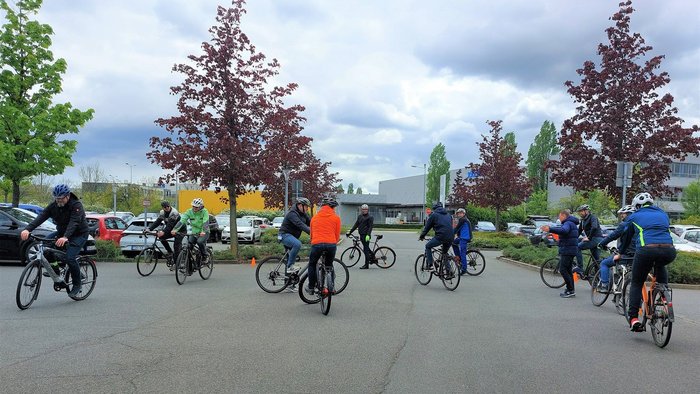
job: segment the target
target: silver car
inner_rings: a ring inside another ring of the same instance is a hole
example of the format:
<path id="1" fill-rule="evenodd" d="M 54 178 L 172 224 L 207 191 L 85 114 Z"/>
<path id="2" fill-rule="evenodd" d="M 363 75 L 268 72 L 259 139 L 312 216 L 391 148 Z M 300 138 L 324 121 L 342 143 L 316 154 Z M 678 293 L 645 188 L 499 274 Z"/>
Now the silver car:
<path id="1" fill-rule="evenodd" d="M 236 220 L 237 232 L 237 238 L 239 242 L 248 242 L 253 243 L 258 240 L 260 240 L 261 234 L 261 230 L 259 226 L 255 224 L 255 220 L 247 218 L 240 218 Z M 231 237 L 230 232 L 230 226 L 226 226 L 222 232 L 222 243 L 226 243 L 229 242 Z"/>
<path id="2" fill-rule="evenodd" d="M 149 218 L 147 223 L 144 223 L 144 219 L 140 219 L 134 218 L 123 232 L 120 241 L 120 247 L 122 255 L 129 257 L 134 257 L 140 253 L 146 246 L 150 246 L 153 242 L 153 235 L 144 235 L 143 230 L 155 220 Z M 170 238 L 168 241 L 170 246 L 174 249 L 174 238 Z M 160 231 L 163 227 L 162 224 L 153 231 Z M 162 248 L 162 244 L 158 246 Z"/>

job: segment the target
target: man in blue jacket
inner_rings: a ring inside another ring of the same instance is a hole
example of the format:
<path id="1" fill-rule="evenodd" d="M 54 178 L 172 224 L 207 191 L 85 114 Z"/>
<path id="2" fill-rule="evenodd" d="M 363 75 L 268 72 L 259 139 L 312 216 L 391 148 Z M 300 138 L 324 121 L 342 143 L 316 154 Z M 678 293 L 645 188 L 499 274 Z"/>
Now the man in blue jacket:
<path id="1" fill-rule="evenodd" d="M 455 256 L 459 256 L 461 263 L 460 275 L 467 273 L 467 261 L 466 254 L 468 247 L 468 242 L 472 239 L 471 228 L 471 224 L 466 215 L 465 209 L 460 208 L 455 212 L 458 219 L 458 223 L 454 230 L 455 238 L 452 245 Z"/>
<path id="2" fill-rule="evenodd" d="M 666 266 L 675 259 L 676 253 L 670 233 L 668 215 L 660 208 L 653 205 L 654 201 L 651 195 L 645 192 L 635 196 L 631 204 L 638 210 L 628 218 L 629 224 L 627 231 L 633 234 L 633 238 L 636 243 L 636 250 L 632 268 L 631 288 L 628 309 L 629 323 L 632 331 L 638 332 L 644 328 L 638 318 L 639 309 L 641 305 L 642 291 L 642 285 L 651 269 L 655 269 L 657 286 L 666 286 L 668 281 Z M 629 245 L 625 243 L 623 250 Z"/>
<path id="3" fill-rule="evenodd" d="M 632 238 L 632 234 L 627 232 L 627 228 L 629 224 L 628 219 L 630 215 L 636 211 L 635 207 L 631 205 L 626 205 L 617 211 L 621 221 L 617 228 L 600 242 L 599 247 L 604 250 L 607 250 L 607 244 L 612 241 L 618 239 L 618 247 L 624 244 L 629 244 L 625 250 L 618 248 L 618 253 L 610 256 L 602 260 L 600 271 L 600 282 L 598 285 L 598 291 L 607 292 L 609 288 L 609 284 L 610 268 L 616 264 L 622 257 L 628 258 L 633 258 L 635 251 L 635 243 Z"/>
<path id="4" fill-rule="evenodd" d="M 559 265 L 560 272 L 566 284 L 566 290 L 560 294 L 560 297 L 565 298 L 575 297 L 575 290 L 573 276 L 572 277 L 573 262 L 578 252 L 578 226 L 579 222 L 577 218 L 571 215 L 571 213 L 567 208 L 559 213 L 560 226 L 552 227 L 546 225 L 541 227 L 543 231 L 553 233 L 559 235 L 558 248 L 560 262 Z"/>
<path id="5" fill-rule="evenodd" d="M 433 228 L 435 233 L 433 238 L 425 244 L 425 254 L 428 267 L 425 269 L 432 270 L 434 262 L 431 249 L 442 244 L 442 254 L 447 253 L 454 239 L 454 233 L 452 225 L 452 218 L 444 208 L 440 202 L 434 204 L 432 213 L 427 220 L 425 226 L 420 235 L 419 239 L 423 241 L 427 233 Z"/>

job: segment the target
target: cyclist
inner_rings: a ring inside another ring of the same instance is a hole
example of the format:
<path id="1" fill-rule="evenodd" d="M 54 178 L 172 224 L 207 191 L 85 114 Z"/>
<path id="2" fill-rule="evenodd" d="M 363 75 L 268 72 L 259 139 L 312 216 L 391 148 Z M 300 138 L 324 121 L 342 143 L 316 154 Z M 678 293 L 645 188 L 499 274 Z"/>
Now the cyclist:
<path id="1" fill-rule="evenodd" d="M 577 266 L 573 268 L 582 278 L 584 277 L 583 266 L 583 256 L 580 250 L 590 249 L 593 257 L 596 261 L 600 261 L 600 256 L 598 246 L 603 237 L 601 228 L 597 217 L 590 213 L 590 209 L 589 205 L 585 204 L 577 207 L 577 212 L 581 218 L 578 230 L 579 235 L 583 236 L 582 240 L 578 244 L 578 251 L 576 255 Z"/>
<path id="2" fill-rule="evenodd" d="M 144 233 L 147 231 L 152 231 L 157 227 L 163 223 L 165 224 L 163 229 L 157 232 L 157 237 L 161 242 L 168 255 L 172 255 L 172 261 L 176 262 L 180 252 L 182 244 L 182 241 L 187 231 L 186 226 L 182 226 L 179 231 L 175 236 L 170 232 L 180 220 L 180 214 L 176 209 L 172 208 L 169 202 L 164 200 L 161 204 L 162 209 L 159 213 L 159 217 L 147 229 L 144 229 Z M 175 238 L 174 243 L 175 251 L 174 256 L 167 239 L 172 238 Z M 175 264 L 171 264 L 170 269 L 172 272 L 175 268 Z"/>
<path id="3" fill-rule="evenodd" d="M 545 232 L 550 232 L 559 235 L 558 250 L 560 263 L 559 268 L 566 285 L 566 290 L 560 294 L 560 297 L 565 298 L 575 297 L 575 290 L 573 276 L 573 271 L 572 267 L 574 258 L 577 254 L 578 250 L 578 229 L 579 221 L 576 217 L 572 216 L 568 208 L 560 211 L 558 217 L 561 224 L 558 226 L 552 227 L 545 225 L 540 228 Z"/>
<path id="4" fill-rule="evenodd" d="M 472 237 L 471 223 L 466 216 L 466 212 L 464 208 L 460 208 L 455 212 L 458 219 L 458 223 L 454 230 L 454 234 L 453 249 L 455 256 L 459 256 L 461 263 L 460 275 L 467 273 L 467 262 L 466 253 L 468 248 L 468 244 Z"/>
<path id="5" fill-rule="evenodd" d="M 639 309 L 641 305 L 642 292 L 642 285 L 651 269 L 655 269 L 657 285 L 663 287 L 667 285 L 668 277 L 666 266 L 675 259 L 676 253 L 670 233 L 670 225 L 667 213 L 657 206 L 653 205 L 654 201 L 649 193 L 644 192 L 636 195 L 632 201 L 632 205 L 638 210 L 628 218 L 629 225 L 626 231 L 633 234 L 633 238 L 636 242 L 635 253 L 632 268 L 632 273 L 628 314 L 631 331 L 638 332 L 642 330 L 642 325 L 638 318 Z M 628 246 L 624 244 L 623 251 Z"/>
<path id="6" fill-rule="evenodd" d="M 630 244 L 625 250 L 619 249 L 617 254 L 609 256 L 601 261 L 600 276 L 599 290 L 607 292 L 610 272 L 610 267 L 614 266 L 621 257 L 633 257 L 635 250 L 635 243 L 630 234 L 626 232 L 628 224 L 629 215 L 636 211 L 635 207 L 631 205 L 626 205 L 617 211 L 621 221 L 617 228 L 600 242 L 599 247 L 604 250 L 608 250 L 606 246 L 611 241 L 618 239 L 618 246 L 625 244 Z"/>
<path id="7" fill-rule="evenodd" d="M 345 234 L 348 238 L 356 228 L 357 229 L 363 246 L 365 257 L 365 264 L 359 268 L 361 269 L 369 269 L 369 264 L 373 262 L 373 254 L 370 248 L 370 243 L 373 226 L 373 216 L 369 214 L 369 207 L 366 203 L 361 206 L 361 212 L 352 228 Z"/>
<path id="8" fill-rule="evenodd" d="M 310 224 L 311 248 L 309 260 L 308 275 L 308 286 L 305 290 L 307 293 L 313 295 L 317 282 L 317 273 L 316 266 L 321 255 L 325 254 L 325 266 L 332 268 L 333 262 L 340 237 L 341 221 L 339 216 L 335 213 L 334 209 L 338 204 L 334 197 L 327 197 L 322 200 L 321 208 L 315 216 L 311 219 Z M 332 282 L 329 287 L 332 292 L 333 288 Z"/>
<path id="9" fill-rule="evenodd" d="M 293 266 L 302 244 L 299 239 L 301 235 L 302 231 L 310 235 L 310 218 L 307 212 L 311 205 L 310 201 L 307 198 L 301 197 L 296 200 L 295 206 L 286 214 L 278 234 L 278 239 L 282 244 L 290 249 L 288 256 L 288 260 L 286 267 L 288 273 L 298 271 L 299 267 Z"/>
<path id="10" fill-rule="evenodd" d="M 441 202 L 437 202 L 433 205 L 432 212 L 428 218 L 424 227 L 418 239 L 423 241 L 427 233 L 433 228 L 435 233 L 433 238 L 425 244 L 425 254 L 427 266 L 426 270 L 433 270 L 434 263 L 431 249 L 441 245 L 443 254 L 447 253 L 454 240 L 454 231 L 452 225 L 452 220 L 451 216 L 443 207 Z"/>
<path id="11" fill-rule="evenodd" d="M 77 296 L 81 290 L 80 266 L 76 258 L 88 239 L 89 229 L 84 209 L 82 204 L 77 196 L 71 192 L 70 188 L 64 184 L 58 184 L 53 188 L 52 195 L 54 199 L 21 233 L 21 240 L 28 239 L 30 232 L 51 217 L 56 227 L 56 232 L 49 236 L 60 236 L 55 243 L 58 247 L 66 246 L 66 253 L 61 255 L 64 263 L 68 265 L 73 286 L 68 295 L 72 297 Z"/>
<path id="12" fill-rule="evenodd" d="M 208 210 L 204 206 L 204 201 L 200 198 L 194 198 L 191 204 L 192 208 L 180 215 L 180 221 L 175 225 L 171 231 L 171 235 L 175 236 L 177 232 L 188 224 L 191 226 L 192 233 L 189 237 L 188 242 L 192 243 L 196 242 L 199 248 L 200 254 L 200 262 L 205 263 L 208 257 L 206 247 L 206 243 L 210 233 L 209 224 L 209 215 Z"/>

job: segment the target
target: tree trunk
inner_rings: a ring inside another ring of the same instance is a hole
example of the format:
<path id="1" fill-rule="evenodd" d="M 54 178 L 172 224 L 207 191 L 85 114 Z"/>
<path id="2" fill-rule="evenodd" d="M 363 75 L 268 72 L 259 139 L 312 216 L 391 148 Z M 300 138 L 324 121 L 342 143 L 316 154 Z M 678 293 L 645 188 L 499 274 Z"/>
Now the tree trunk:
<path id="1" fill-rule="evenodd" d="M 18 180 L 13 179 L 12 182 L 13 191 L 12 202 L 12 206 L 14 207 L 18 207 L 20 200 L 20 184 Z"/>
<path id="2" fill-rule="evenodd" d="M 496 214 L 495 223 L 496 231 L 500 231 L 500 208 L 496 208 Z"/>
<path id="3" fill-rule="evenodd" d="M 239 248 L 237 234 L 237 227 L 236 223 L 237 211 L 237 203 L 235 191 L 228 188 L 228 194 L 230 213 L 229 212 L 230 222 L 230 251 L 234 256 L 239 257 Z"/>

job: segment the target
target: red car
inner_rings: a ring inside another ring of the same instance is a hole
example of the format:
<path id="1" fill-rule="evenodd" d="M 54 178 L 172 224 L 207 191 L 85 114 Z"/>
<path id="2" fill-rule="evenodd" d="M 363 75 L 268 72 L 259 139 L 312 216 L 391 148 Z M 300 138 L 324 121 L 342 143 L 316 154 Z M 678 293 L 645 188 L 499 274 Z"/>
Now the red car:
<path id="1" fill-rule="evenodd" d="M 109 240 L 113 241 L 118 246 L 123 232 L 127 228 L 127 224 L 120 218 L 112 215 L 101 215 L 95 214 L 86 216 L 90 230 L 90 234 L 96 239 Z"/>

